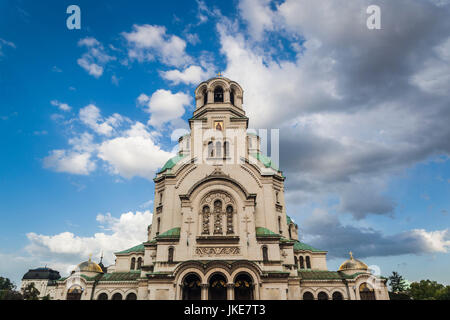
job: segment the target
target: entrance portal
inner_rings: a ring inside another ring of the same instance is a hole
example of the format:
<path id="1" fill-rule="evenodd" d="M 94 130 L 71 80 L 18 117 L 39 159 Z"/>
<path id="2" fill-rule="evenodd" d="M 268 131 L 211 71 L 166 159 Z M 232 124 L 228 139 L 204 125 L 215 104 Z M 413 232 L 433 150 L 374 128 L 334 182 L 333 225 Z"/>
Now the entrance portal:
<path id="1" fill-rule="evenodd" d="M 215 274 L 210 278 L 209 285 L 209 300 L 227 300 L 227 282 L 225 277 L 221 274 Z"/>
<path id="2" fill-rule="evenodd" d="M 82 292 L 83 294 L 83 289 L 79 286 L 74 286 L 68 290 L 66 299 L 69 300 L 81 300 Z"/>
<path id="3" fill-rule="evenodd" d="M 183 282 L 183 290 L 182 299 L 185 300 L 201 300 L 201 281 L 199 277 L 195 274 L 190 274 L 185 277 L 185 278 Z"/>
<path id="4" fill-rule="evenodd" d="M 252 279 L 249 275 L 245 274 L 241 274 L 236 277 L 234 284 L 234 294 L 235 300 L 253 300 L 253 284 Z"/>

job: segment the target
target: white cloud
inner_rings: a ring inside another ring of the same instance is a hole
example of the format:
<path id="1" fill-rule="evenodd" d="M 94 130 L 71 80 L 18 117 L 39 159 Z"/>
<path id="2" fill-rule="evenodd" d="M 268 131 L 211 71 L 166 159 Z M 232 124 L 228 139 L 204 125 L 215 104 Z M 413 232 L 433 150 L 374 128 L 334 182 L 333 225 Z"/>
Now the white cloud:
<path id="1" fill-rule="evenodd" d="M 147 239 L 147 226 L 152 222 L 152 214 L 149 210 L 142 212 L 129 212 L 121 214 L 119 218 L 113 217 L 109 212 L 105 215 L 99 214 L 96 219 L 100 224 L 100 230 L 91 236 L 78 236 L 71 232 L 63 232 L 53 235 L 47 235 L 37 234 L 32 232 L 27 234 L 29 242 L 25 249 L 34 260 L 43 263 L 51 262 L 50 266 L 59 266 L 57 271 L 68 272 L 66 269 L 86 260 L 90 254 L 94 254 L 94 259 L 99 260 L 102 251 L 104 254 L 104 262 L 106 265 L 114 263 L 114 258 L 113 253 L 129 248 L 143 242 Z M 64 270 L 59 269 L 63 266 Z"/>
<path id="2" fill-rule="evenodd" d="M 265 30 L 273 30 L 273 26 L 274 12 L 270 9 L 269 5 L 272 0 L 241 0 L 239 4 L 240 15 L 246 20 L 248 24 L 249 32 L 256 40 L 261 40 Z"/>
<path id="3" fill-rule="evenodd" d="M 146 130 L 145 126 L 138 122 L 125 132 L 123 136 L 104 141 L 99 147 L 99 152 L 98 157 L 109 164 L 112 173 L 117 174 L 128 179 L 137 176 L 145 178 L 150 180 L 154 178 L 155 172 L 159 168 L 170 158 L 175 155 L 165 151 L 155 144 L 151 133 Z"/>
<path id="4" fill-rule="evenodd" d="M 426 92 L 443 96 L 448 95 L 450 84 L 450 37 L 432 50 L 436 53 L 435 57 L 430 58 L 424 62 L 424 67 L 411 77 L 411 82 Z"/>
<path id="5" fill-rule="evenodd" d="M 129 48 L 128 53 L 129 58 L 134 59 L 140 62 L 147 61 L 152 61 L 158 58 L 163 63 L 169 65 L 178 67 L 189 63 L 192 59 L 185 53 L 186 42 L 178 36 L 166 34 L 166 28 L 162 26 L 146 25 L 133 25 L 133 31 L 129 33 L 123 32 L 122 36 L 127 40 Z"/>
<path id="6" fill-rule="evenodd" d="M 79 117 L 81 121 L 92 129 L 97 133 L 101 135 L 109 136 L 114 133 L 116 127 L 118 127 L 122 122 L 127 120 L 127 119 L 116 113 L 104 120 L 100 113 L 100 109 L 94 105 L 91 104 L 79 110 Z"/>
<path id="7" fill-rule="evenodd" d="M 14 48 L 15 50 L 16 46 L 13 42 L 12 42 L 5 40 L 1 38 L 0 39 L 0 57 L 4 55 L 3 51 L 2 50 L 4 46 L 11 47 L 9 48 Z"/>
<path id="8" fill-rule="evenodd" d="M 173 93 L 169 90 L 159 89 L 150 97 L 142 93 L 137 99 L 139 103 L 148 107 L 146 111 L 151 114 L 148 124 L 160 129 L 165 124 L 169 122 L 174 122 L 180 119 L 185 112 L 185 107 L 189 106 L 191 102 L 191 98 L 188 94 L 181 92 Z"/>
<path id="9" fill-rule="evenodd" d="M 104 67 L 107 63 L 111 61 L 116 60 L 116 58 L 107 54 L 102 44 L 96 39 L 91 37 L 86 38 L 82 39 L 77 43 L 81 47 L 86 47 L 88 51 L 82 55 L 82 57 L 77 60 L 77 63 L 91 75 L 96 78 L 102 77 L 104 71 Z"/>
<path id="10" fill-rule="evenodd" d="M 183 71 L 175 70 L 166 71 L 161 73 L 162 78 L 170 81 L 177 86 L 179 83 L 190 84 L 198 84 L 212 76 L 212 71 L 206 71 L 201 68 L 203 67 L 193 65 L 187 68 Z"/>
<path id="11" fill-rule="evenodd" d="M 52 100 L 51 103 L 52 105 L 57 107 L 61 110 L 67 112 L 71 110 L 72 108 L 66 103 L 62 103 L 56 100 Z"/>
<path id="12" fill-rule="evenodd" d="M 81 152 L 62 150 L 54 150 L 50 152 L 50 155 L 45 158 L 43 162 L 45 168 L 51 169 L 57 172 L 63 172 L 80 175 L 87 175 L 91 172 L 95 170 L 96 166 L 95 162 L 91 158 L 91 154 L 87 152 Z"/>

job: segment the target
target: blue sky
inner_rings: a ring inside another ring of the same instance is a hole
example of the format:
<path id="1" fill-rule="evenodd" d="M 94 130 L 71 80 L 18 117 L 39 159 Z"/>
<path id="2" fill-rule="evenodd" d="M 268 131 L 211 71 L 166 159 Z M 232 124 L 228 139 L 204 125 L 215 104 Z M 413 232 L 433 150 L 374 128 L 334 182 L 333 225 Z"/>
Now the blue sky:
<path id="1" fill-rule="evenodd" d="M 175 152 L 176 140 L 185 130 L 194 105 L 193 91 L 197 84 L 220 71 L 244 87 L 244 106 L 253 128 L 280 128 L 280 165 L 286 176 L 287 211 L 298 224 L 304 241 L 329 251 L 329 269 L 336 269 L 350 250 L 367 263 L 379 266 L 384 276 L 396 270 L 412 281 L 428 278 L 449 284 L 450 213 L 449 118 L 450 30 L 448 21 L 449 5 L 447 1 L 358 1 L 339 6 L 332 2 L 248 0 L 234 1 L 112 1 L 10 1 L 0 1 L 0 127 L 2 156 L 0 160 L 0 273 L 18 282 L 27 269 L 47 264 L 64 273 L 91 253 L 97 258 L 103 249 L 107 263 L 114 262 L 112 253 L 145 240 L 147 226 L 151 221 L 154 173 Z M 374 2 L 381 6 L 383 30 L 368 30 L 365 25 L 365 9 Z M 81 8 L 81 30 L 68 30 L 66 8 L 75 3 Z"/>

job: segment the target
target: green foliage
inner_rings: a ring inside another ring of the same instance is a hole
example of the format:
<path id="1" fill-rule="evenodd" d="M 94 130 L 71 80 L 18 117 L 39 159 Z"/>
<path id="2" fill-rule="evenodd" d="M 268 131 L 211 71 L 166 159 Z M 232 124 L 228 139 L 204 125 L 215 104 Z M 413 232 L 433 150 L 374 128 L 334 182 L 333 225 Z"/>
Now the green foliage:
<path id="1" fill-rule="evenodd" d="M 440 290 L 437 295 L 437 300 L 450 300 L 450 286 L 446 286 L 446 287 Z"/>
<path id="2" fill-rule="evenodd" d="M 0 277 L 0 290 L 15 290 L 16 286 L 10 281 L 10 279 L 2 277 Z"/>
<path id="3" fill-rule="evenodd" d="M 435 300 L 440 299 L 439 294 L 444 291 L 445 287 L 441 284 L 437 283 L 436 281 L 426 280 L 422 280 L 419 282 L 414 282 L 410 285 L 409 294 L 414 300 Z M 443 296 L 446 294 L 444 292 Z"/>
<path id="4" fill-rule="evenodd" d="M 34 283 L 29 283 L 26 287 L 22 289 L 22 294 L 25 300 L 39 300 L 39 295 L 40 293 L 38 289 L 36 288 Z"/>
<path id="5" fill-rule="evenodd" d="M 405 280 L 401 275 L 394 271 L 390 277 L 389 275 L 389 286 L 391 287 L 391 291 L 394 293 L 402 293 L 406 291 L 408 287 L 408 286 Z"/>

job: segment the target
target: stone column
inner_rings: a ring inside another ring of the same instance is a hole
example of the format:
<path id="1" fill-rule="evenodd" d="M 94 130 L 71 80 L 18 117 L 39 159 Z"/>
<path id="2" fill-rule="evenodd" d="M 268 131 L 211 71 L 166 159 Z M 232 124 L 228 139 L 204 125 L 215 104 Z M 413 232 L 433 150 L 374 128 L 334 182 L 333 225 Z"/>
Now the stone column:
<path id="1" fill-rule="evenodd" d="M 201 284 L 201 300 L 208 300 L 208 292 L 209 284 Z"/>
<path id="2" fill-rule="evenodd" d="M 228 88 L 224 89 L 224 103 L 230 103 L 230 90 L 231 89 Z"/>
<path id="3" fill-rule="evenodd" d="M 227 300 L 234 300 L 234 283 L 228 283 L 227 286 Z"/>

